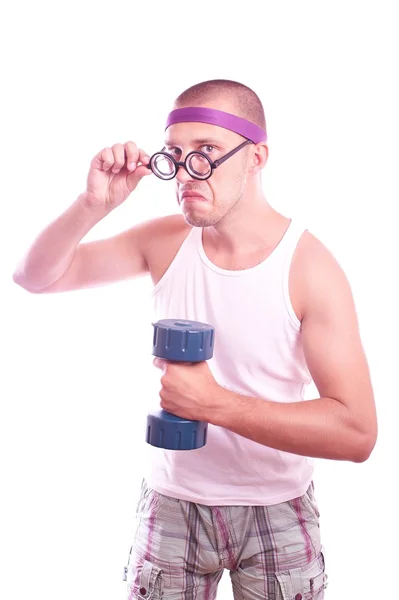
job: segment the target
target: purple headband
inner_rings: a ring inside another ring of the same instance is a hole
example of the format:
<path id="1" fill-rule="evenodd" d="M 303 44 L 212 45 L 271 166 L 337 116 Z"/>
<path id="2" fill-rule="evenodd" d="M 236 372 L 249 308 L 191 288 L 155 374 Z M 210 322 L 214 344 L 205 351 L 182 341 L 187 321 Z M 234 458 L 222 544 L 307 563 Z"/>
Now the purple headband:
<path id="1" fill-rule="evenodd" d="M 168 116 L 165 130 L 172 124 L 183 122 L 201 122 L 219 126 L 239 134 L 255 143 L 258 143 L 267 140 L 267 135 L 265 131 L 250 121 L 229 113 L 209 108 L 199 107 L 187 107 L 178 109 L 172 111 Z"/>

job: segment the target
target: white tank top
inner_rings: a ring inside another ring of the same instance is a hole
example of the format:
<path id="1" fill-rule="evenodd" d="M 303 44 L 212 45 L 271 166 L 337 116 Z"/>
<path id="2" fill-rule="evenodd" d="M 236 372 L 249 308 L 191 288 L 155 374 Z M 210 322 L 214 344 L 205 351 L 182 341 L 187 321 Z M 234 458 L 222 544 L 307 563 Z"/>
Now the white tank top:
<path id="1" fill-rule="evenodd" d="M 306 364 L 301 343 L 300 322 L 297 318 L 290 301 L 288 283 L 291 260 L 298 242 L 305 228 L 292 219 L 283 237 L 271 254 L 261 263 L 249 269 L 235 271 L 219 268 L 207 258 L 202 243 L 202 228 L 192 228 L 168 269 L 153 290 L 154 321 L 167 318 L 202 321 L 215 327 L 214 356 L 207 362 L 217 382 L 224 387 L 244 395 L 260 397 L 275 402 L 294 402 L 304 400 L 304 393 L 312 379 Z M 270 505 L 286 501 L 304 494 L 312 479 L 313 461 L 305 457 L 281 451 L 259 444 L 221 427 L 209 424 L 207 444 L 198 450 L 180 451 L 162 450 L 145 444 L 149 453 L 146 479 L 150 487 L 162 494 L 205 505 Z"/>

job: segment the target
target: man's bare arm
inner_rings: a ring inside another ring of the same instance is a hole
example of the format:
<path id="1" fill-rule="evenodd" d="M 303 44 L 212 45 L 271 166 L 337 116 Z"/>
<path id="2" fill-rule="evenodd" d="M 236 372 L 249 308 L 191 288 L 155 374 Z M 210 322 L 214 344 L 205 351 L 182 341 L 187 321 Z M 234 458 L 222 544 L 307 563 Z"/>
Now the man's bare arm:
<path id="1" fill-rule="evenodd" d="M 305 356 L 320 397 L 313 400 L 288 403 L 279 403 L 259 398 L 252 398 L 220 388 L 215 404 L 216 408 L 209 421 L 257 442 L 280 450 L 306 456 L 361 462 L 368 458 L 376 442 L 377 434 L 377 419 L 373 391 L 367 362 L 360 338 L 356 312 L 349 283 L 342 270 L 330 253 L 315 239 L 307 245 L 304 264 L 310 267 L 303 270 L 303 289 L 309 301 L 305 308 L 302 323 L 302 336 Z"/>
<path id="2" fill-rule="evenodd" d="M 65 241 L 63 237 L 62 228 L 67 226 L 63 223 L 50 225 L 39 237 L 14 275 L 14 281 L 30 292 L 35 293 L 49 293 L 64 292 L 105 285 L 135 277 L 144 275 L 148 273 L 148 269 L 143 252 L 142 238 L 145 234 L 146 223 L 137 225 L 119 234 L 106 239 L 102 239 L 91 242 L 76 244 L 77 233 L 65 233 Z M 46 252 L 52 253 L 48 258 Z M 59 256 L 57 261 L 57 252 Z"/>
<path id="3" fill-rule="evenodd" d="M 146 265 L 140 247 L 140 225 L 107 240 L 79 244 L 85 235 L 102 219 L 126 200 L 142 178 L 152 172 L 144 166 L 149 162 L 149 157 L 132 142 L 125 144 L 116 144 L 111 148 L 105 148 L 95 156 L 91 162 L 87 180 L 87 188 L 67 210 L 44 229 L 36 239 L 14 272 L 14 281 L 22 287 L 33 293 L 54 292 L 63 291 L 104 284 L 142 274 L 146 272 Z"/>

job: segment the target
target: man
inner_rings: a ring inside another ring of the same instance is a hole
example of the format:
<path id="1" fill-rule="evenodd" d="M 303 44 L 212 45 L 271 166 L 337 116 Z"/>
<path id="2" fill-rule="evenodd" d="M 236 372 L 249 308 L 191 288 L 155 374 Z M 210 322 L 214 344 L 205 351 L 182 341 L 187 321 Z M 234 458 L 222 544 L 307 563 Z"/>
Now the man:
<path id="1" fill-rule="evenodd" d="M 350 287 L 343 271 L 326 247 L 299 223 L 280 214 L 265 199 L 260 177 L 268 156 L 265 116 L 260 100 L 251 89 L 235 81 L 213 80 L 192 86 L 178 97 L 167 121 L 164 149 L 151 157 L 131 142 L 104 149 L 92 160 L 85 192 L 39 235 L 14 275 L 15 282 L 34 293 L 64 292 L 149 274 L 154 282 L 154 305 L 156 317 L 190 319 L 212 324 L 216 330 L 215 356 L 209 361 L 190 365 L 153 361 L 162 370 L 161 407 L 180 417 L 209 422 L 207 446 L 188 452 L 151 448 L 151 469 L 144 479 L 138 510 L 138 527 L 126 570 L 129 598 L 213 599 L 224 568 L 230 570 L 235 600 L 294 600 L 323 598 L 327 583 L 310 457 L 361 462 L 368 458 L 376 442 L 377 422 L 373 392 Z M 182 213 L 141 223 L 109 239 L 80 244 L 83 237 L 97 223 L 128 198 L 142 178 L 153 173 L 162 179 L 175 179 L 177 200 Z M 313 380 L 321 397 L 304 401 L 305 387 Z"/>

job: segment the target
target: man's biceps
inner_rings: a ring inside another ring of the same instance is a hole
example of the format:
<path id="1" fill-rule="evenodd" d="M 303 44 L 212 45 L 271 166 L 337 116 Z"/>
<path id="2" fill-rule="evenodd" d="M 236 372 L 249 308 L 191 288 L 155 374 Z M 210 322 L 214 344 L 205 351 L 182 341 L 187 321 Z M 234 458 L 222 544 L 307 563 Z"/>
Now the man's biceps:
<path id="1" fill-rule="evenodd" d="M 356 329 L 349 330 L 344 327 L 336 326 L 332 322 L 329 326 L 326 322 L 321 325 L 319 323 L 313 324 L 308 323 L 304 329 L 303 344 L 305 359 L 315 384 L 320 394 L 342 400 L 349 394 L 353 393 L 359 374 L 363 372 L 366 366 L 364 354 L 360 339 Z M 364 379 L 361 374 L 360 379 Z"/>

